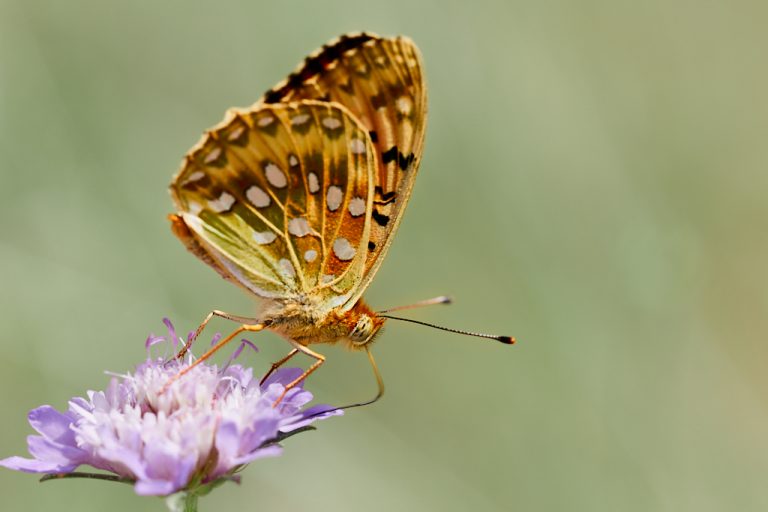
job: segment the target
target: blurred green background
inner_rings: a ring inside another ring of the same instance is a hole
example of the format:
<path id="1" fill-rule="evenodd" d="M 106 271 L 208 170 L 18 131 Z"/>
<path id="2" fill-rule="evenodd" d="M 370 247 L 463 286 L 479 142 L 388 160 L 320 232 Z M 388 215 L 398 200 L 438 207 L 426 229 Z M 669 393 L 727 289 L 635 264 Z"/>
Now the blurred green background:
<path id="1" fill-rule="evenodd" d="M 768 70 L 768 3 L 755 1 L 424 1 L 348 2 L 52 1 L 0 0 L 0 401 L 3 411 L 0 456 L 25 453 L 26 411 L 45 402 L 63 409 L 68 398 L 105 385 L 104 370 L 125 371 L 144 358 L 143 339 L 169 315 L 183 331 L 193 328 L 211 308 L 249 314 L 251 301 L 184 250 L 171 234 L 165 216 L 172 208 L 165 188 L 186 150 L 232 106 L 247 106 L 294 68 L 306 54 L 343 32 L 359 30 L 410 35 L 423 50 L 430 89 L 430 118 L 424 159 L 406 219 L 367 299 L 380 309 L 448 292 L 456 305 L 415 311 L 409 316 L 456 327 L 516 335 L 520 343 L 513 348 L 393 322 L 374 347 L 389 390 L 383 400 L 289 441 L 283 458 L 259 461 L 245 471 L 243 486 L 226 485 L 201 502 L 202 510 L 682 511 L 765 510 L 768 506 L 768 343 Z M 163 510 L 162 501 L 136 497 L 130 487 L 87 481 L 37 483 L 33 476 L 0 470 L 3 510 Z M 341 404 L 369 397 L 376 389 L 364 357 L 330 348 L 328 364 L 308 384 L 322 402 Z M 245 359 L 261 369 L 288 349 L 276 336 L 261 333 L 255 340 L 263 351 Z"/>

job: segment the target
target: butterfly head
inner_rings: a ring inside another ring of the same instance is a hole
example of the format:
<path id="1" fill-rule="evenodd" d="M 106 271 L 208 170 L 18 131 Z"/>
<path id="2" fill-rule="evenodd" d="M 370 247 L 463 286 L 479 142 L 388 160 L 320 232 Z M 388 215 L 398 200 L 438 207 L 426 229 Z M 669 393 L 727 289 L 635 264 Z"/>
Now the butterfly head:
<path id="1" fill-rule="evenodd" d="M 385 321 L 385 319 L 379 316 L 360 300 L 353 309 L 348 312 L 345 323 L 350 329 L 347 337 L 351 349 L 362 349 L 369 345 L 374 341 Z"/>

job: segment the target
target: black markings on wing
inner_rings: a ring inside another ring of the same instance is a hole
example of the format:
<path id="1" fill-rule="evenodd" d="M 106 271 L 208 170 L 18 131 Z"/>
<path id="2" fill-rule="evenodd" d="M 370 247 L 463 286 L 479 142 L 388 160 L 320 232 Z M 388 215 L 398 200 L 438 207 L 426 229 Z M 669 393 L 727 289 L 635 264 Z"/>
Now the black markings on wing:
<path id="1" fill-rule="evenodd" d="M 378 167 L 374 184 L 382 190 L 376 197 L 377 209 L 372 214 L 371 240 L 375 241 L 373 249 L 369 250 L 366 266 L 365 288 L 378 267 L 402 216 L 403 210 L 410 194 L 422 151 L 426 120 L 426 87 L 423 78 L 421 60 L 415 45 L 406 37 L 384 38 L 371 34 L 363 33 L 343 36 L 306 58 L 303 64 L 283 82 L 266 93 L 262 99 L 264 103 L 286 102 L 306 98 L 338 102 L 346 107 L 366 128 L 378 154 Z"/>
<path id="2" fill-rule="evenodd" d="M 401 171 L 407 171 L 411 166 L 415 158 L 415 154 L 411 153 L 407 156 L 398 150 L 397 146 L 393 146 L 382 154 L 382 161 L 386 164 L 392 162 L 396 162 Z"/>
<path id="3" fill-rule="evenodd" d="M 373 220 L 380 226 L 386 227 L 390 220 L 390 217 L 379 212 L 377 208 L 374 208 L 372 215 Z"/>
<path id="4" fill-rule="evenodd" d="M 314 78 L 327 73 L 326 69 L 338 62 L 346 51 L 358 48 L 366 42 L 378 39 L 375 35 L 361 33 L 342 36 L 332 43 L 325 45 L 319 50 L 306 58 L 302 66 L 294 72 L 289 75 L 287 79 L 277 86 L 264 94 L 264 103 L 271 103 L 284 102 L 286 98 L 303 87 Z M 348 80 L 343 87 L 351 93 L 351 87 Z"/>
<path id="5" fill-rule="evenodd" d="M 374 199 L 374 204 L 381 205 L 385 205 L 390 203 L 394 201 L 397 195 L 396 191 L 392 191 L 384 193 L 380 187 L 376 185 L 374 192 L 375 192 Z"/>

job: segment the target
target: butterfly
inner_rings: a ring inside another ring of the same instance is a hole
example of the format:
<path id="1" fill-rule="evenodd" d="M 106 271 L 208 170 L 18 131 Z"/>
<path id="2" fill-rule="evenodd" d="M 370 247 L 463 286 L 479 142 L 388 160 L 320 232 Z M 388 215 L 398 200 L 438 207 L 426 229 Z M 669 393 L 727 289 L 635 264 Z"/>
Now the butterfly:
<path id="1" fill-rule="evenodd" d="M 421 55 L 409 37 L 382 37 L 368 33 L 345 34 L 307 57 L 297 69 L 248 109 L 230 109 L 221 123 L 209 130 L 184 159 L 169 188 L 177 213 L 169 215 L 173 231 L 187 249 L 229 281 L 261 300 L 258 316 L 250 318 L 213 310 L 191 337 L 193 341 L 215 315 L 242 324 L 200 358 L 198 363 L 240 334 L 268 329 L 284 337 L 293 348 L 286 357 L 274 363 L 266 376 L 299 352 L 315 360 L 299 378 L 287 385 L 282 396 L 322 365 L 326 358 L 310 346 L 340 342 L 352 350 L 366 350 L 380 389 L 374 401 L 383 394 L 383 382 L 369 349 L 388 316 L 371 309 L 361 298 L 384 259 L 408 203 L 423 150 L 427 116 L 427 92 Z M 417 304 L 448 302 L 442 297 Z M 509 344 L 513 338 L 493 337 Z"/>

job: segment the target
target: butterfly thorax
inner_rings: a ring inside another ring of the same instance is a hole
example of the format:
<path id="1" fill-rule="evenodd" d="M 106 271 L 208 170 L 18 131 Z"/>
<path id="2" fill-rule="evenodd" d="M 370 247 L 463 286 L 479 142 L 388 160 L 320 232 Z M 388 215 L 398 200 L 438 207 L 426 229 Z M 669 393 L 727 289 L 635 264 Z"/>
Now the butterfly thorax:
<path id="1" fill-rule="evenodd" d="M 341 308 L 336 308 L 324 313 L 318 313 L 318 309 L 305 301 L 288 301 L 274 303 L 263 311 L 263 320 L 268 324 L 268 328 L 284 337 L 304 345 L 342 342 L 348 349 L 355 350 L 361 349 L 373 341 L 384 323 L 384 319 L 380 317 L 365 304 L 363 300 L 359 300 L 354 307 L 346 311 Z"/>

